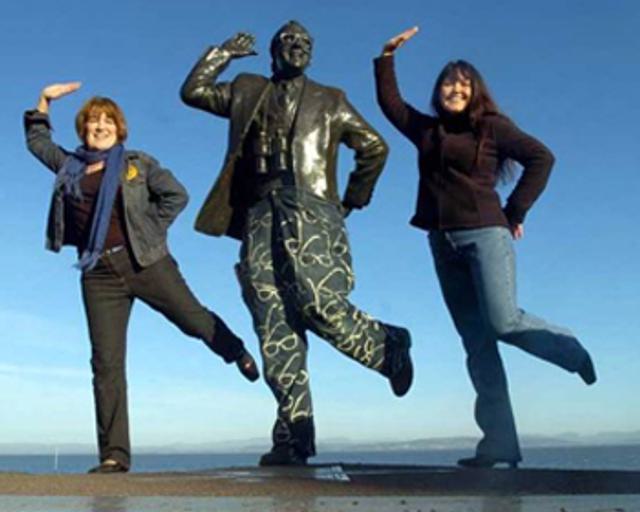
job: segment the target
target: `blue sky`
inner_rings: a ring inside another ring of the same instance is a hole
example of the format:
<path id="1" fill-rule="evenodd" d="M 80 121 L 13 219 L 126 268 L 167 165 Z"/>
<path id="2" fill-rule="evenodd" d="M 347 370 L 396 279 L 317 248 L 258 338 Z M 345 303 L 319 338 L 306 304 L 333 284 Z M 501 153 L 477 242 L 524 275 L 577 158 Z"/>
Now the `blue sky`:
<path id="1" fill-rule="evenodd" d="M 637 202 L 640 191 L 639 120 L 640 4 L 634 1 L 538 1 L 446 2 L 395 0 L 300 2 L 280 0 L 265 2 L 111 0 L 105 13 L 87 3 L 75 0 L 56 3 L 33 1 L 7 3 L 0 21 L 0 51 L 4 81 L 0 102 L 0 155 L 5 182 L 0 192 L 2 286 L 0 292 L 0 443 L 94 443 L 89 347 L 72 248 L 57 255 L 44 250 L 44 225 L 53 178 L 25 149 L 21 125 L 22 111 L 35 105 L 40 89 L 50 82 L 82 80 L 82 90 L 52 105 L 56 142 L 74 147 L 73 115 L 87 98 L 98 93 L 116 98 L 127 114 L 130 130 L 128 146 L 152 153 L 184 183 L 191 195 L 190 204 L 171 229 L 170 243 L 185 277 L 199 298 L 229 321 L 257 355 L 256 340 L 232 270 L 240 246 L 233 240 L 207 237 L 192 231 L 193 220 L 220 166 L 226 145 L 226 122 L 181 105 L 177 92 L 189 69 L 208 44 L 219 43 L 239 30 L 255 33 L 259 56 L 232 63 L 224 79 L 242 71 L 268 73 L 268 43 L 275 30 L 288 19 L 299 19 L 316 38 L 310 77 L 345 90 L 354 106 L 386 137 L 392 153 L 369 208 L 348 218 L 357 282 L 352 300 L 373 316 L 410 327 L 414 337 L 415 384 L 407 398 L 395 399 L 385 380 L 344 358 L 323 341 L 311 335 L 310 366 L 319 441 L 336 437 L 371 440 L 479 434 L 472 419 L 473 393 L 466 373 L 461 345 L 442 302 L 424 232 L 409 227 L 418 180 L 414 148 L 384 119 L 375 102 L 371 61 L 387 38 L 415 24 L 422 31 L 399 52 L 396 66 L 406 100 L 425 110 L 435 75 L 448 60 L 463 57 L 479 67 L 502 109 L 523 129 L 543 140 L 558 158 L 548 188 L 527 218 L 525 239 L 517 243 L 519 299 L 522 308 L 572 329 L 591 351 L 601 380 L 589 389 L 577 377 L 502 345 L 519 432 L 541 434 L 640 430 L 640 409 L 635 405 L 640 387 L 640 282 Z M 140 303 L 134 309 L 129 330 L 128 365 L 132 435 L 135 446 L 268 437 L 276 408 L 265 383 L 248 384 L 195 340 L 187 338 L 163 318 Z M 340 182 L 344 186 L 353 157 L 346 149 L 340 156 Z"/>

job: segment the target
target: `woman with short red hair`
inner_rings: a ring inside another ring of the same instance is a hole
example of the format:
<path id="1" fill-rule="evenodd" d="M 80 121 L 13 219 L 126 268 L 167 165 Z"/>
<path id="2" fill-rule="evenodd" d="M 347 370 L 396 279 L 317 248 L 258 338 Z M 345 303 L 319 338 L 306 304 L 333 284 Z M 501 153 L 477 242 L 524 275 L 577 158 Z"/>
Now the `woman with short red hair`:
<path id="1" fill-rule="evenodd" d="M 43 89 L 36 109 L 27 111 L 24 118 L 28 149 L 56 175 L 47 228 L 47 248 L 57 253 L 64 244 L 77 247 L 79 259 L 76 266 L 80 269 L 83 300 L 88 323 L 92 351 L 91 364 L 92 368 L 100 464 L 89 471 L 93 473 L 121 473 L 129 470 L 131 462 L 128 422 L 125 367 L 126 329 L 134 299 L 138 298 L 161 313 L 186 334 L 200 339 L 228 363 L 235 362 L 245 378 L 255 382 L 259 375 L 255 362 L 240 340 L 219 317 L 202 306 L 187 286 L 167 246 L 167 229 L 189 200 L 186 191 L 171 173 L 150 156 L 142 152 L 125 150 L 123 144 L 127 137 L 126 120 L 119 106 L 110 98 L 94 97 L 87 101 L 76 116 L 76 130 L 82 143 L 73 153 L 57 146 L 50 137 L 49 103 L 78 89 L 80 82 L 49 85 Z"/>

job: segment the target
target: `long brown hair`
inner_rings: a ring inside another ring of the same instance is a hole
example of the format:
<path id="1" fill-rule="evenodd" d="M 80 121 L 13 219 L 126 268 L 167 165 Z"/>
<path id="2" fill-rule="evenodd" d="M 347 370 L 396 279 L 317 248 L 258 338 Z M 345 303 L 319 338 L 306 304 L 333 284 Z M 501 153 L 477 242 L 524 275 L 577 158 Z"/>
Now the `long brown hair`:
<path id="1" fill-rule="evenodd" d="M 468 118 L 471 128 L 478 140 L 476 162 L 489 136 L 488 125 L 484 122 L 487 115 L 502 115 L 485 82 L 478 70 L 470 63 L 464 60 L 454 60 L 445 65 L 436 80 L 431 97 L 431 106 L 440 119 L 445 119 L 452 115 L 443 108 L 440 97 L 440 93 L 443 82 L 449 77 L 461 76 L 471 82 L 472 93 L 467 107 L 462 114 Z M 512 161 L 504 158 L 498 165 L 498 176 L 503 183 L 512 180 L 514 174 Z"/>

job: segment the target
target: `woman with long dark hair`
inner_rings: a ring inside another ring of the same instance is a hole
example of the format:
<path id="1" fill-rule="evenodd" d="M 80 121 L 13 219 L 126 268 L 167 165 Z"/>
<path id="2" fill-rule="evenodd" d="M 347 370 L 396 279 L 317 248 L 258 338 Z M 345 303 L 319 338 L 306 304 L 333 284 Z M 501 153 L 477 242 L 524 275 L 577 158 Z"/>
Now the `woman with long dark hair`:
<path id="1" fill-rule="evenodd" d="M 186 205 L 188 197 L 186 191 L 170 172 L 144 152 L 125 150 L 123 144 L 127 136 L 127 125 L 123 112 L 112 99 L 95 96 L 86 102 L 76 116 L 76 131 L 82 144 L 74 151 L 65 150 L 52 142 L 49 103 L 78 89 L 80 82 L 47 85 L 42 91 L 36 109 L 27 111 L 24 117 L 28 149 L 56 175 L 47 228 L 47 248 L 57 252 L 64 245 L 76 246 L 79 258 L 77 266 L 81 272 L 81 286 L 91 345 L 91 360 L 100 464 L 91 469 L 91 473 L 109 474 L 127 472 L 131 465 L 125 368 L 126 333 L 130 312 L 135 299 L 139 299 L 162 314 L 187 335 L 201 339 L 208 348 L 229 363 L 235 362 L 241 374 L 250 381 L 258 380 L 259 373 L 255 362 L 240 340 L 219 317 L 204 307 L 190 291 L 167 247 L 167 229 Z"/>
<path id="2" fill-rule="evenodd" d="M 508 392 L 506 376 L 496 342 L 504 341 L 570 372 L 576 372 L 586 384 L 594 384 L 596 377 L 592 361 L 588 353 L 569 330 L 553 325 L 520 309 L 516 303 L 515 262 L 512 240 L 523 237 L 525 216 L 545 187 L 554 159 L 550 151 L 539 141 L 522 131 L 499 110 L 479 72 L 468 62 L 460 60 L 448 63 L 437 77 L 431 98 L 434 115 L 423 114 L 403 101 L 398 88 L 394 68 L 394 52 L 419 30 L 416 26 L 391 39 L 384 45 L 382 55 L 374 60 L 378 102 L 389 121 L 417 147 L 419 162 L 419 191 L 412 226 L 429 231 L 429 240 L 443 296 L 466 352 L 468 372 L 476 392 L 475 419 L 483 434 L 473 457 L 459 459 L 458 464 L 464 467 L 491 467 L 500 462 L 515 468 L 522 458 Z M 495 188 L 500 178 L 509 178 L 511 162 L 516 162 L 524 168 L 503 208 Z"/>

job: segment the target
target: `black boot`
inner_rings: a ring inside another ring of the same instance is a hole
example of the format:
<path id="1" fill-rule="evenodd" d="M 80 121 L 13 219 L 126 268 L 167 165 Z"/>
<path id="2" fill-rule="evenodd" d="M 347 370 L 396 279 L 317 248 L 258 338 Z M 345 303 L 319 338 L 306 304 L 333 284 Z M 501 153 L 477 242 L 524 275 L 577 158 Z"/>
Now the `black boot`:
<path id="1" fill-rule="evenodd" d="M 591 357 L 587 353 L 586 358 L 580 367 L 577 372 L 581 378 L 587 385 L 591 385 L 595 383 L 597 379 L 594 366 Z"/>
<path id="2" fill-rule="evenodd" d="M 306 465 L 308 457 L 315 455 L 315 430 L 313 418 L 309 418 L 291 423 L 278 419 L 275 424 L 272 435 L 274 444 L 272 450 L 262 455 L 259 462 L 259 466 L 277 466 L 290 465 L 299 466 Z"/>
<path id="3" fill-rule="evenodd" d="M 129 467 L 113 459 L 106 459 L 96 466 L 88 470 L 88 474 L 108 474 L 125 473 L 129 471 Z"/>
<path id="4" fill-rule="evenodd" d="M 385 355 L 384 368 L 382 373 L 389 378 L 390 383 L 393 393 L 399 397 L 404 396 L 409 390 L 412 384 L 413 378 L 413 367 L 409 351 L 411 344 L 411 339 L 409 331 L 405 328 L 382 324 L 388 336 L 385 341 Z"/>
<path id="5" fill-rule="evenodd" d="M 212 339 L 206 343 L 215 353 L 219 355 L 228 363 L 235 362 L 241 374 L 248 380 L 252 382 L 258 380 L 260 374 L 256 363 L 254 359 L 246 349 L 242 340 L 237 336 L 233 332 L 219 316 L 212 312 L 210 313 L 214 321 L 214 333 Z"/>
<path id="6" fill-rule="evenodd" d="M 243 355 L 236 360 L 236 364 L 241 374 L 249 381 L 254 382 L 259 378 L 260 374 L 256 363 L 254 359 L 248 351 L 245 351 Z"/>
<path id="7" fill-rule="evenodd" d="M 493 468 L 497 464 L 507 464 L 510 469 L 517 469 L 519 461 L 515 460 L 496 459 L 486 455 L 477 455 L 472 457 L 459 459 L 457 463 L 460 467 L 479 469 L 483 468 L 486 469 Z"/>
<path id="8" fill-rule="evenodd" d="M 307 457 L 302 455 L 291 445 L 285 445 L 280 445 L 274 446 L 271 450 L 260 457 L 259 464 L 261 466 L 303 466 L 307 464 Z"/>

